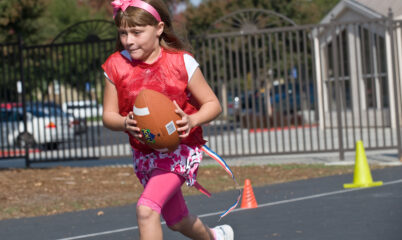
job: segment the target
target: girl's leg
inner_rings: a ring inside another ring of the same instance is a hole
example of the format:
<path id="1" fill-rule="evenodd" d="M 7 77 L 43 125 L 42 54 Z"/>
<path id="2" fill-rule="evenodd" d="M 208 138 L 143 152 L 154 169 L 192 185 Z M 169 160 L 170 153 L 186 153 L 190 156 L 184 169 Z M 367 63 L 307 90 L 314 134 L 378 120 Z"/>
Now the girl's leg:
<path id="1" fill-rule="evenodd" d="M 202 223 L 202 222 L 199 218 L 195 216 L 189 215 L 187 208 L 181 189 L 178 189 L 176 193 L 166 202 L 162 209 L 162 214 L 169 228 L 175 231 L 177 231 L 190 238 L 193 239 L 207 240 L 214 239 L 213 235 L 209 227 Z M 171 176 L 177 178 L 182 178 L 175 174 L 173 174 L 177 176 Z"/>
<path id="2" fill-rule="evenodd" d="M 162 214 L 169 228 L 175 231 L 179 231 L 184 235 L 192 239 L 209 240 L 214 239 L 211 229 L 202 223 L 202 222 L 198 217 L 189 215 L 187 207 L 181 190 L 181 186 L 184 182 L 184 178 L 174 173 L 168 172 L 161 170 L 154 170 L 151 177 L 146 186 L 137 204 L 137 216 L 139 227 L 141 240 L 149 240 L 147 239 L 157 240 L 162 239 L 162 230 L 160 222 L 160 214 Z"/>
<path id="3" fill-rule="evenodd" d="M 146 185 L 144 190 L 137 204 L 137 218 L 140 234 L 140 240 L 162 240 L 163 236 L 160 221 L 161 210 L 167 201 L 179 191 L 185 179 L 173 173 L 172 173 L 157 169 L 152 172 L 151 177 Z M 176 217 L 181 219 L 180 215 L 187 216 L 188 214 L 187 208 L 178 209 Z"/>
<path id="4" fill-rule="evenodd" d="M 172 230 L 177 231 L 190 238 L 196 240 L 213 240 L 214 236 L 210 228 L 203 223 L 197 216 L 189 215 L 185 217 L 180 221 L 174 225 L 168 227 L 172 229 Z"/>
<path id="5" fill-rule="evenodd" d="M 233 240 L 234 236 L 233 229 L 228 225 L 221 225 L 211 229 L 200 220 L 197 216 L 189 215 L 188 212 L 187 207 L 180 188 L 166 203 L 162 209 L 162 214 L 169 228 L 175 231 L 177 231 L 188 237 L 192 239 L 199 240 Z"/>
<path id="6" fill-rule="evenodd" d="M 139 205 L 136 210 L 137 214 L 137 218 L 141 240 L 162 240 L 163 238 L 162 229 L 160 221 L 160 214 L 155 211 L 149 207 L 144 205 Z"/>

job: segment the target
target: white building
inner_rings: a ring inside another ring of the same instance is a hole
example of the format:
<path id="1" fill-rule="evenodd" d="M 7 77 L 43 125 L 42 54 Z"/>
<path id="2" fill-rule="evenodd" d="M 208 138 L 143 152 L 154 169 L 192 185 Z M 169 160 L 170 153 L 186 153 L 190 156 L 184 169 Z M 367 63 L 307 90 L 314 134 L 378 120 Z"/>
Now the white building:
<path id="1" fill-rule="evenodd" d="M 397 124 L 395 105 L 401 98 L 400 88 L 402 84 L 402 44 L 401 23 L 396 20 L 402 20 L 402 0 L 341 0 L 322 20 L 319 27 L 313 32 L 315 61 L 318 100 L 319 117 L 321 129 L 326 125 L 324 119 L 331 118 L 336 110 L 335 105 L 341 105 L 346 119 L 344 124 L 356 126 L 391 126 L 395 128 Z M 394 27 L 389 27 L 392 20 Z M 336 85 L 334 79 L 340 80 Z M 368 120 L 375 118 L 375 122 Z M 334 89 L 340 90 L 337 94 Z M 399 83 L 397 88 L 395 82 Z M 398 93 L 394 92 L 396 88 Z"/>

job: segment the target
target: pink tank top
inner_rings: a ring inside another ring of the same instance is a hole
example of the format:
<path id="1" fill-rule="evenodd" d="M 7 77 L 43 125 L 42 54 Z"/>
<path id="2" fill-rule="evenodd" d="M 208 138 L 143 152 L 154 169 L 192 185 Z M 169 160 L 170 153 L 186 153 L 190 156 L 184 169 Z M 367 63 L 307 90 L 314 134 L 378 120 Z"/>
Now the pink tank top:
<path id="1" fill-rule="evenodd" d="M 161 55 L 154 63 L 148 64 L 138 61 L 128 59 L 120 52 L 116 52 L 111 55 L 102 66 L 103 69 L 109 78 L 114 84 L 117 90 L 118 98 L 119 112 L 122 116 L 126 116 L 132 109 L 135 100 L 139 92 L 143 89 L 150 89 L 158 91 L 164 94 L 172 100 L 175 100 L 185 113 L 190 114 L 195 113 L 197 109 L 191 96 L 191 93 L 187 90 L 188 78 L 183 56 L 184 53 L 189 53 L 182 51 L 175 52 L 161 48 Z M 181 144 L 185 144 L 189 146 L 202 146 L 206 142 L 203 138 L 201 126 L 191 129 L 190 135 L 186 138 L 181 140 Z M 133 148 L 146 154 L 152 152 L 153 150 L 129 134 L 129 142 Z"/>

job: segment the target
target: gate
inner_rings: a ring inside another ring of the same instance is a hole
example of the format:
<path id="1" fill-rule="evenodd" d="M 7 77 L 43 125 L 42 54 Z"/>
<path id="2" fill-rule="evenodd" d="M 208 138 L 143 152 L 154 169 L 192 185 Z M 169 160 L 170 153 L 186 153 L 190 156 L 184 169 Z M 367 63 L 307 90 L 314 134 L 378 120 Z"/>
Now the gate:
<path id="1" fill-rule="evenodd" d="M 25 158 L 27 167 L 32 163 L 48 161 L 77 160 L 99 158 L 102 152 L 98 149 L 103 145 L 101 134 L 102 94 L 104 77 L 100 67 L 106 57 L 114 51 L 116 33 L 112 22 L 95 20 L 78 23 L 59 34 L 54 40 L 52 44 L 35 46 L 24 46 L 22 40 L 17 44 L 8 44 L 0 45 L 0 103 L 1 143 L 0 158 Z"/>
<path id="2" fill-rule="evenodd" d="M 401 160 L 401 59 L 402 55 L 401 22 L 392 20 L 392 15 L 388 18 L 359 22 L 332 23 L 319 25 L 297 26 L 284 16 L 264 10 L 249 9 L 236 12 L 217 21 L 206 35 L 194 41 L 197 58 L 201 64 L 203 72 L 220 99 L 223 107 L 223 114 L 219 120 L 204 128 L 210 147 L 224 156 L 238 156 L 304 153 L 339 152 L 340 159 L 344 159 L 344 152 L 354 150 L 356 141 L 363 140 L 367 149 L 397 149 Z"/>

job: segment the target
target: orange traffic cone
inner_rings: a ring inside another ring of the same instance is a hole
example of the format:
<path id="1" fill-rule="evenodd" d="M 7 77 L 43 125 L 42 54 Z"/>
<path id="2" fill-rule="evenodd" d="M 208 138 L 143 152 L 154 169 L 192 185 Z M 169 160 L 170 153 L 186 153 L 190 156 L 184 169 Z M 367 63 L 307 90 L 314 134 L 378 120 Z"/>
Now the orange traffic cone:
<path id="1" fill-rule="evenodd" d="M 241 208 L 257 208 L 257 202 L 255 198 L 253 190 L 251 185 L 251 181 L 248 179 L 246 179 L 245 182 L 243 190 L 243 194 L 241 204 Z"/>

